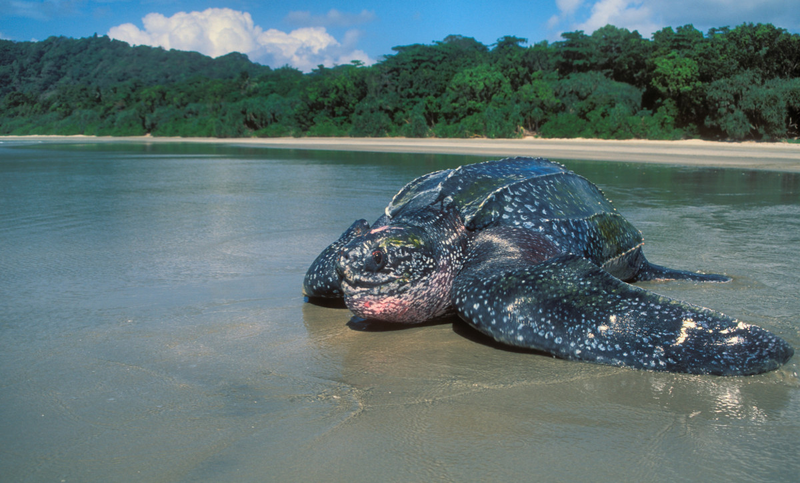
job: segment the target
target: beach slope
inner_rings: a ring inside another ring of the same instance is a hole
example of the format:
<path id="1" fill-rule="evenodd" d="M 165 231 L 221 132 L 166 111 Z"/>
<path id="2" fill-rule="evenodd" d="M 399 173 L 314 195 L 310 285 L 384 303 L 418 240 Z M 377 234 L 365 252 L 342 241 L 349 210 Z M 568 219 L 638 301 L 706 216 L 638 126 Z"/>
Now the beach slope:
<path id="1" fill-rule="evenodd" d="M 727 167 L 792 172 L 800 172 L 800 143 L 717 142 L 697 140 L 667 141 L 632 140 L 558 139 L 525 138 L 521 139 L 450 139 L 428 138 L 237 138 L 230 139 L 206 138 L 136 137 L 48 136 L 0 136 L 0 142 L 31 141 L 78 143 L 94 142 L 99 143 L 115 142 L 136 143 L 210 143 L 284 149 L 328 150 L 345 151 L 479 155 L 488 158 L 508 156 L 540 156 L 555 160 L 571 159 L 650 163 L 696 166 Z"/>

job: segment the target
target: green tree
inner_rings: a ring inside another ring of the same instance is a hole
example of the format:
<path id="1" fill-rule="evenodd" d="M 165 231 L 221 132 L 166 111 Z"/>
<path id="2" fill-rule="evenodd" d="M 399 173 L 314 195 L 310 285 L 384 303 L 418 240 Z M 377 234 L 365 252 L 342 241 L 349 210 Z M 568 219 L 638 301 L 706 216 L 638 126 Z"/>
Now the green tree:
<path id="1" fill-rule="evenodd" d="M 596 63 L 595 58 L 596 48 L 594 40 L 582 31 L 576 31 L 574 32 L 566 32 L 561 34 L 563 41 L 556 42 L 552 45 L 555 50 L 554 60 L 557 69 L 560 74 L 564 76 L 574 73 L 581 73 L 590 71 Z"/>
<path id="2" fill-rule="evenodd" d="M 561 101 L 559 105 L 562 111 L 550 116 L 550 120 L 542 125 L 540 133 L 545 137 L 578 137 L 627 138 L 634 137 L 627 119 L 641 110 L 642 90 L 631 85 L 610 80 L 598 72 L 572 74 L 555 85 L 556 97 Z"/>
<path id="3" fill-rule="evenodd" d="M 527 131 L 547 136 L 672 139 L 695 135 L 734 139 L 773 139 L 797 135 L 800 112 L 800 36 L 768 24 L 749 24 L 711 29 L 705 35 L 690 25 L 661 29 L 648 41 L 636 32 L 608 25 L 588 35 L 580 31 L 564 33 L 560 42 L 540 42 L 527 47 L 527 40 L 513 36 L 502 36 L 491 49 L 472 38 L 453 34 L 438 42 L 395 47 L 393 55 L 370 67 L 357 62 L 331 68 L 319 67 L 308 75 L 289 67 L 274 69 L 252 63 L 245 55 L 234 53 L 214 59 L 199 54 L 130 45 L 104 37 L 81 39 L 53 37 L 41 42 L 0 42 L 0 133 L 91 133 L 117 135 L 238 136 L 307 135 L 513 137 Z"/>
<path id="4" fill-rule="evenodd" d="M 453 77 L 462 70 L 476 66 L 486 61 L 489 48 L 472 38 L 452 35 L 432 45 L 414 45 L 394 47 L 395 55 L 387 57 L 376 69 L 381 81 L 376 93 L 380 96 L 394 96 L 400 104 L 396 107 L 400 110 L 406 110 L 429 96 L 438 97 L 444 94 Z"/>
<path id="5" fill-rule="evenodd" d="M 618 28 L 611 25 L 606 25 L 592 33 L 591 39 L 595 46 L 595 51 L 591 61 L 592 70 L 598 70 L 602 72 L 608 77 L 616 81 L 631 84 L 640 88 L 645 86 L 647 82 L 646 64 L 650 55 L 651 47 L 650 42 L 642 38 L 640 34 L 636 31 L 631 32 L 623 28 Z"/>
<path id="6" fill-rule="evenodd" d="M 735 76 L 716 81 L 709 86 L 708 93 L 709 104 L 713 107 L 705 122 L 706 126 L 718 129 L 721 135 L 733 139 L 777 139 L 786 137 L 791 130 L 796 130 L 797 114 L 800 110 L 800 79 L 772 79 L 764 82 L 759 73 L 751 69 Z"/>
<path id="7" fill-rule="evenodd" d="M 539 132 L 542 124 L 548 120 L 549 116 L 554 115 L 559 109 L 561 102 L 556 96 L 554 86 L 557 81 L 557 76 L 551 73 L 546 75 L 541 72 L 536 72 L 532 77 L 531 82 L 523 86 L 516 92 L 515 101 L 520 108 L 521 123 L 524 129 L 533 132 Z"/>
<path id="8" fill-rule="evenodd" d="M 672 52 L 668 55 L 654 59 L 655 68 L 650 85 L 654 87 L 666 98 L 676 99 L 683 94 L 688 94 L 701 86 L 699 79 L 699 71 L 697 62 L 689 58 L 680 57 L 677 53 Z"/>

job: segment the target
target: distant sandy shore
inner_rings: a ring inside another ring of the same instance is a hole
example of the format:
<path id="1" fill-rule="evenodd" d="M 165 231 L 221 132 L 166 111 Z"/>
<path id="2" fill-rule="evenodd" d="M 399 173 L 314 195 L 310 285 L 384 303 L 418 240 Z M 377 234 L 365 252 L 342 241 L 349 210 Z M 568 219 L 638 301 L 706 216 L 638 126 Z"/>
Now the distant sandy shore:
<path id="1" fill-rule="evenodd" d="M 778 143 L 689 141 L 600 140 L 578 139 L 457 139 L 375 138 L 258 138 L 223 139 L 209 138 L 127 137 L 56 136 L 0 136 L 0 142 L 33 141 L 76 143 L 176 143 L 212 143 L 226 145 L 243 145 L 268 148 L 348 151 L 480 155 L 489 158 L 507 156 L 540 156 L 557 160 L 575 159 L 669 164 L 695 166 L 732 167 L 791 172 L 800 172 L 800 144 Z"/>

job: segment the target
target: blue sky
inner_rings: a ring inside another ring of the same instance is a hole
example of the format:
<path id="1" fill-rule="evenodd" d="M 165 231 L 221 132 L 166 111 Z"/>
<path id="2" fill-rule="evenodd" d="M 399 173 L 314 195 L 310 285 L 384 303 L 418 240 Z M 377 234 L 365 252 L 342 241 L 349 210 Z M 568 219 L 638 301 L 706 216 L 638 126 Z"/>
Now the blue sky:
<path id="1" fill-rule="evenodd" d="M 800 31 L 800 0 L 542 0 L 481 2 L 474 0 L 449 1 L 385 0 L 335 2 L 328 0 L 291 1 L 117 0 L 0 0 L 0 38 L 15 40 L 42 40 L 50 36 L 86 37 L 97 33 L 132 43 L 198 51 L 215 57 L 235 50 L 246 53 L 252 60 L 275 67 L 288 64 L 307 71 L 321 63 L 329 66 L 357 59 L 369 64 L 392 52 L 392 46 L 434 42 L 452 34 L 472 37 L 489 46 L 505 34 L 526 38 L 531 42 L 559 40 L 561 32 L 579 30 L 589 33 L 608 23 L 634 30 L 649 38 L 652 32 L 664 27 L 691 24 L 704 31 L 711 27 L 734 26 L 746 22 L 767 22 L 796 33 Z"/>

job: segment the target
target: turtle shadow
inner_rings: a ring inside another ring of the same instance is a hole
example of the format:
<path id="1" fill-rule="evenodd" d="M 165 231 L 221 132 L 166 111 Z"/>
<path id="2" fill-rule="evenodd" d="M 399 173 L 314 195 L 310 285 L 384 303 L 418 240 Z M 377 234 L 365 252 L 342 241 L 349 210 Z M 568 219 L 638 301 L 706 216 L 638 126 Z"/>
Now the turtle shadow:
<path id="1" fill-rule="evenodd" d="M 363 332 L 389 332 L 441 325 L 453 323 L 459 319 L 453 317 L 443 317 L 424 322 L 413 324 L 399 323 L 395 323 L 371 319 L 363 319 L 354 315 L 346 324 L 350 329 Z"/>
<path id="2" fill-rule="evenodd" d="M 469 341 L 495 349 L 507 352 L 550 356 L 551 354 L 535 349 L 510 346 L 499 342 L 475 329 L 457 316 L 449 316 L 415 324 L 394 323 L 370 319 L 365 319 L 354 316 L 345 324 L 352 330 L 366 332 L 388 332 L 435 326 L 447 324 L 452 324 L 453 332 Z"/>
<path id="3" fill-rule="evenodd" d="M 458 318 L 453 321 L 453 332 L 462 337 L 472 342 L 486 346 L 495 349 L 513 353 L 532 354 L 546 356 L 552 356 L 551 354 L 537 349 L 517 347 L 504 344 L 495 340 L 472 327 L 466 322 Z"/>
<path id="4" fill-rule="evenodd" d="M 309 303 L 313 305 L 319 306 L 327 308 L 347 308 L 343 298 L 332 298 L 312 297 L 304 296 L 304 302 Z"/>

